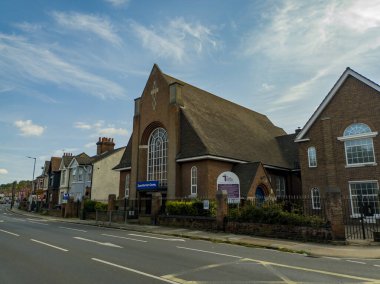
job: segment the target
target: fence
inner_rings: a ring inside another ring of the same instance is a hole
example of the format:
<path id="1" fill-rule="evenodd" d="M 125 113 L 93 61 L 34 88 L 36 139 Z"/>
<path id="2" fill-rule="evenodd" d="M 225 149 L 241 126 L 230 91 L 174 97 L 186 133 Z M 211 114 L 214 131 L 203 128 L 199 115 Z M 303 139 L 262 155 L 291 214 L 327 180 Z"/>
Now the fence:
<path id="1" fill-rule="evenodd" d="M 342 198 L 342 202 L 346 239 L 349 240 L 357 239 L 370 240 L 380 241 L 380 200 L 379 196 L 364 196 L 360 195 L 354 197 L 346 196 Z"/>

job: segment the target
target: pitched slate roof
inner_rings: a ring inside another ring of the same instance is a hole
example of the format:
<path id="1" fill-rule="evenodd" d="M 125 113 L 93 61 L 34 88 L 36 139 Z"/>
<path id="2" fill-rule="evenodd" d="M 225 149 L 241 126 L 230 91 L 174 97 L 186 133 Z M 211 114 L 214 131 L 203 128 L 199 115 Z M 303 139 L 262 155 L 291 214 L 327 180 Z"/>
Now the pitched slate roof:
<path id="1" fill-rule="evenodd" d="M 290 164 L 292 169 L 298 169 L 300 168 L 299 163 L 298 146 L 294 141 L 297 135 L 297 133 L 292 133 L 294 134 L 290 134 L 276 137 L 276 139 L 282 152 L 284 157 Z"/>
<path id="2" fill-rule="evenodd" d="M 50 161 L 45 161 L 42 175 L 48 175 L 48 171 L 50 166 Z"/>
<path id="3" fill-rule="evenodd" d="M 125 150 L 126 147 L 120 147 L 122 148 L 118 148 L 110 151 L 107 151 L 99 155 L 96 155 L 92 157 L 91 158 L 92 163 L 95 163 L 104 159 L 120 151 Z"/>
<path id="4" fill-rule="evenodd" d="M 119 170 L 131 167 L 132 146 L 132 140 L 133 132 L 132 134 L 122 156 L 119 164 L 112 169 L 114 170 Z"/>
<path id="5" fill-rule="evenodd" d="M 232 170 L 239 178 L 240 184 L 240 193 L 241 197 L 247 197 L 249 191 L 252 184 L 254 178 L 258 169 L 261 164 L 260 162 L 254 162 L 252 163 L 238 164 L 233 167 Z"/>
<path id="6" fill-rule="evenodd" d="M 305 136 L 311 127 L 319 116 L 327 106 L 332 99 L 345 81 L 347 77 L 351 76 L 361 81 L 377 91 L 380 92 L 380 86 L 357 72 L 348 67 L 346 69 L 323 100 L 316 110 L 310 118 L 297 136 L 294 142 L 299 142 L 306 141 L 303 139 L 307 139 Z"/>
<path id="7" fill-rule="evenodd" d="M 288 162 L 282 151 L 278 142 L 275 137 L 287 134 L 284 130 L 274 125 L 266 116 L 221 98 L 163 73 L 162 73 L 169 85 L 176 82 L 182 85 L 182 97 L 184 105 L 181 109 L 181 126 L 183 127 L 181 135 L 181 151 L 177 158 L 181 159 L 195 157 L 202 155 L 209 155 L 248 162 L 255 162 L 260 161 L 265 164 L 278 166 L 288 168 L 292 168 L 292 161 Z"/>
<path id="8" fill-rule="evenodd" d="M 64 156 L 62 157 L 63 165 L 66 167 L 68 167 L 74 157 L 75 156 Z"/>
<path id="9" fill-rule="evenodd" d="M 86 153 L 82 152 L 82 153 L 74 157 L 79 165 L 89 165 L 91 164 L 92 160 Z"/>
<path id="10" fill-rule="evenodd" d="M 59 169 L 62 158 L 58 157 L 51 157 L 50 166 L 52 172 L 60 171 L 59 170 Z"/>

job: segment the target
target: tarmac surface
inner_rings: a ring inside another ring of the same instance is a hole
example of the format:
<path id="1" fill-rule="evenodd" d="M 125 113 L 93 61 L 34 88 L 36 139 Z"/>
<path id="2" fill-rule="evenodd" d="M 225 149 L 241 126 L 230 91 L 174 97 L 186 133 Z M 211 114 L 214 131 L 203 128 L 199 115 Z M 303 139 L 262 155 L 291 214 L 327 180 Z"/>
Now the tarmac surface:
<path id="1" fill-rule="evenodd" d="M 277 250 L 300 253 L 306 254 L 310 256 L 321 257 L 351 258 L 366 259 L 380 259 L 380 243 L 371 241 L 359 240 L 352 241 L 347 244 L 314 243 L 280 239 L 259 237 L 218 232 L 201 231 L 183 228 L 147 225 L 143 225 L 126 223 L 115 223 L 101 222 L 93 220 L 81 220 L 77 218 L 63 218 L 48 216 L 30 212 L 23 211 L 16 208 L 10 210 L 17 214 L 36 217 L 58 222 L 71 223 L 87 225 L 98 226 L 127 230 L 182 237 L 183 238 L 188 238 L 206 240 L 216 242 L 220 242 L 252 247 L 263 247 Z"/>

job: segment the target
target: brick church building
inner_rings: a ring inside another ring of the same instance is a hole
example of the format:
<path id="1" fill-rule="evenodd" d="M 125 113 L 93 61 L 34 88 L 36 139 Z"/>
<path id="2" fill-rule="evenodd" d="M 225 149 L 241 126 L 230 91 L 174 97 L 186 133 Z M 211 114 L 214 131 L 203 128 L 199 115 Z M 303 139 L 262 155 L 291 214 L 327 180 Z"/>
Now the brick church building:
<path id="1" fill-rule="evenodd" d="M 298 158 L 297 145 L 294 141 L 296 134 L 287 135 L 284 130 L 276 126 L 264 115 L 238 105 L 163 73 L 158 66 L 154 65 L 141 96 L 135 100 L 133 124 L 133 132 L 120 163 L 113 169 L 120 172 L 120 182 L 119 199 L 126 197 L 132 200 L 148 198 L 153 194 L 158 192 L 166 199 L 189 197 L 215 198 L 218 176 L 225 171 L 233 172 L 239 177 L 241 199 L 262 198 L 270 195 L 284 196 L 288 194 L 301 194 L 300 172 Z"/>
<path id="2" fill-rule="evenodd" d="M 350 215 L 356 217 L 360 215 L 359 205 L 361 201 L 369 206 L 369 210 L 378 217 L 380 217 L 379 204 L 379 190 L 380 164 L 380 142 L 378 132 L 380 128 L 380 86 L 351 69 L 347 68 L 295 139 L 299 147 L 299 155 L 302 177 L 302 193 L 313 196 L 313 209 L 320 209 L 319 197 L 333 191 L 339 192 L 350 200 Z"/>

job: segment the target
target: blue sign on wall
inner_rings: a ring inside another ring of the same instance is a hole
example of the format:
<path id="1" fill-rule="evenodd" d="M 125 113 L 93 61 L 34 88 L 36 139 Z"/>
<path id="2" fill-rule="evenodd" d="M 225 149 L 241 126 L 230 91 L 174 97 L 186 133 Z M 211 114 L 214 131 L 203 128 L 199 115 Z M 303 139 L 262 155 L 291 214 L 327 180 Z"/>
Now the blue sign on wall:
<path id="1" fill-rule="evenodd" d="M 137 190 L 150 190 L 157 189 L 158 187 L 158 181 L 143 181 L 141 182 L 137 182 Z"/>

